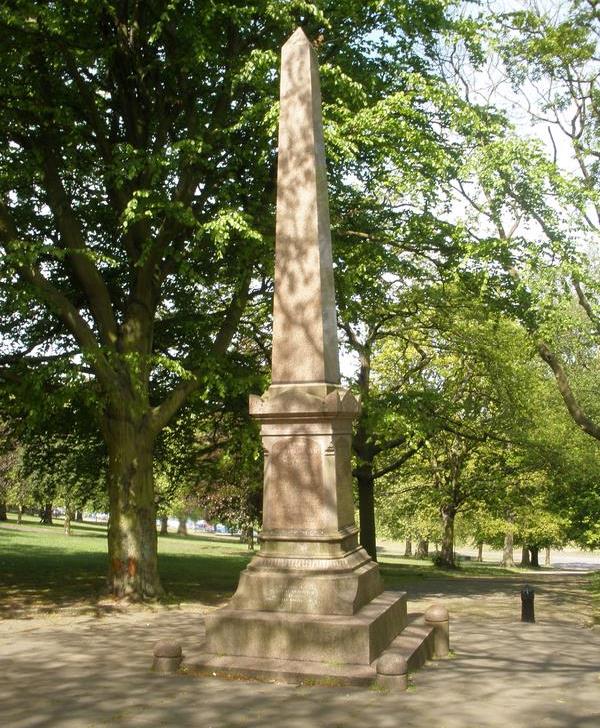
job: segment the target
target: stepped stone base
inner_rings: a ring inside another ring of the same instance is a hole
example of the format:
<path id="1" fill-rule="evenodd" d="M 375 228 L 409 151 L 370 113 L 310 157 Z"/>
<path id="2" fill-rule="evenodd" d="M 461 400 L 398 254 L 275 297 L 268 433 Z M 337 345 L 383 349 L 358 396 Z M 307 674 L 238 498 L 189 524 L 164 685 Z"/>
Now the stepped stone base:
<path id="1" fill-rule="evenodd" d="M 226 607 L 206 616 L 207 650 L 216 655 L 242 656 L 258 658 L 343 663 L 368 665 L 383 651 L 405 626 L 407 613 L 406 594 L 384 592 L 353 615 L 322 615 L 299 613 L 242 610 Z"/>
<path id="2" fill-rule="evenodd" d="M 380 654 L 368 664 L 349 663 L 335 660 L 324 661 L 293 659 L 278 659 L 274 657 L 265 657 L 210 654 L 205 643 L 203 648 L 207 650 L 186 661 L 183 669 L 189 673 L 202 675 L 208 674 L 220 676 L 292 683 L 309 683 L 338 686 L 369 686 L 375 683 L 377 678 L 376 665 Z M 398 636 L 393 639 L 382 654 L 393 652 L 401 655 L 406 659 L 410 672 L 417 669 L 433 656 L 433 627 L 425 625 L 420 615 L 410 615 L 408 619 L 409 623 Z"/>
<path id="3" fill-rule="evenodd" d="M 382 593 L 383 587 L 377 566 L 362 548 L 356 547 L 344 554 L 339 544 L 317 544 L 323 548 L 329 547 L 335 558 L 298 558 L 265 556 L 261 553 L 257 554 L 247 568 L 241 573 L 238 588 L 228 605 L 232 610 L 249 611 L 268 611 L 310 614 L 335 615 L 354 615 Z M 308 545 L 314 551 L 317 545 L 313 543 Z"/>

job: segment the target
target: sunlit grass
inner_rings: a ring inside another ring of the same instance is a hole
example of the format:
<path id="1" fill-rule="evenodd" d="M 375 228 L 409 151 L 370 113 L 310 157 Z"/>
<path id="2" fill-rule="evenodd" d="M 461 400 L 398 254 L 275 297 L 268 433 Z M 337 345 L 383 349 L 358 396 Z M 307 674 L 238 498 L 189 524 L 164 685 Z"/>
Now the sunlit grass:
<path id="1" fill-rule="evenodd" d="M 107 547 L 105 526 L 101 524 L 72 523 L 72 536 L 64 535 L 61 520 L 51 526 L 40 526 L 37 518 L 25 517 L 22 525 L 17 525 L 14 520 L 0 524 L 0 617 L 19 616 L 26 612 L 94 604 L 106 596 Z M 225 599 L 235 590 L 240 572 L 245 566 L 250 557 L 246 547 L 232 539 L 207 536 L 182 537 L 171 535 L 159 538 L 159 567 L 167 601 L 173 603 L 195 601 L 207 604 L 215 604 Z"/>
<path id="2" fill-rule="evenodd" d="M 37 518 L 25 518 L 23 524 L 17 525 L 13 514 L 10 523 L 0 523 L 0 617 L 26 616 L 68 608 L 107 610 L 106 576 L 107 564 L 106 525 L 98 523 L 72 523 L 72 536 L 64 535 L 62 522 L 58 521 L 52 526 L 40 526 Z M 224 603 L 235 590 L 240 573 L 251 558 L 251 552 L 235 538 L 196 534 L 185 537 L 172 534 L 159 538 L 159 569 L 168 604 L 192 603 L 209 606 Z M 462 560 L 454 571 L 436 568 L 430 560 L 407 558 L 383 551 L 379 556 L 379 564 L 386 588 L 404 590 L 413 585 L 442 577 L 453 580 L 518 576 L 523 573 L 520 568 L 506 569 L 488 562 L 480 563 L 473 560 Z M 592 584 L 597 620 L 600 621 L 600 571 L 593 576 Z"/>

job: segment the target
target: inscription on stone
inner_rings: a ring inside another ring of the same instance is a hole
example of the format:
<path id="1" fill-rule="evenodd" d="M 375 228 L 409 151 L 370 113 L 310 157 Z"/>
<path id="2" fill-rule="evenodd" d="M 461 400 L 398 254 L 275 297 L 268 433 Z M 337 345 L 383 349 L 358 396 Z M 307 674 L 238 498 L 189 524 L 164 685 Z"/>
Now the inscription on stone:
<path id="1" fill-rule="evenodd" d="M 265 592 L 266 601 L 274 608 L 278 608 L 287 611 L 311 611 L 319 600 L 320 596 L 320 591 L 315 583 L 303 585 L 302 584 L 294 585 L 290 585 L 281 589 L 271 587 Z"/>
<path id="2" fill-rule="evenodd" d="M 324 496 L 321 447 L 314 440 L 304 437 L 289 437 L 276 441 L 271 447 L 267 470 L 267 489 L 263 524 L 265 529 L 290 528 L 319 528 L 323 526 Z"/>

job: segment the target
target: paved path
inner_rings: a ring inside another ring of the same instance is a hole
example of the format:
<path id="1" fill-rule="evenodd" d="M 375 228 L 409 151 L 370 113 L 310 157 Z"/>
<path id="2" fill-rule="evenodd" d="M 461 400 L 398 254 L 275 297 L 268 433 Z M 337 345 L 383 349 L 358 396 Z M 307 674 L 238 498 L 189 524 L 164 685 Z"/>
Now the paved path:
<path id="1" fill-rule="evenodd" d="M 600 728 L 600 631 L 589 627 L 589 600 L 578 574 L 535 575 L 537 625 L 520 624 L 518 591 L 523 577 L 428 580 L 412 588 L 411 607 L 422 608 L 443 591 L 452 613 L 452 659 L 433 663 L 413 676 L 412 686 L 407 693 L 383 694 L 374 690 L 302 687 L 174 676 L 162 677 L 149 672 L 153 644 L 160 638 L 179 637 L 189 655 L 202 635 L 202 615 L 192 609 L 138 610 L 102 618 L 62 616 L 0 622 L 0 723 L 10 728 L 57 726 L 61 728 L 90 728 L 100 726 L 202 726 L 206 728 L 241 728 L 267 726 L 274 728 L 347 728 L 351 726 L 425 728 Z"/>

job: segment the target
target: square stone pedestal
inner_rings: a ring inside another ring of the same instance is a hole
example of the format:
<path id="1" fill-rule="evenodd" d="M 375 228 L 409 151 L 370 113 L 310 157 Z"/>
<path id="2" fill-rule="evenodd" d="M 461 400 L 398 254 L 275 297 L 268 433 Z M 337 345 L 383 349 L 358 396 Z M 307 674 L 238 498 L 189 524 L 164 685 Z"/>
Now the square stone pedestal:
<path id="1" fill-rule="evenodd" d="M 401 631 L 405 627 L 407 615 L 406 595 L 384 592 L 353 615 L 330 615 L 264 611 L 239 610 L 226 607 L 206 616 L 207 648 L 210 654 L 275 659 L 285 656 L 293 660 L 308 661 L 338 664 L 343 663 L 362 665 L 370 665 Z"/>
<path id="2" fill-rule="evenodd" d="M 338 686 L 372 686 L 377 680 L 377 660 L 388 654 L 402 655 L 411 671 L 416 670 L 432 657 L 434 646 L 433 628 L 425 623 L 421 615 L 406 615 L 406 595 L 386 591 L 356 615 L 329 617 L 268 612 L 244 612 L 226 607 L 206 616 L 205 620 L 208 636 L 198 653 L 184 663 L 184 670 L 192 674 L 242 678 L 298 684 L 305 683 Z M 281 660 L 281 654 L 294 656 Z M 245 654 L 235 654 L 236 649 Z"/>

